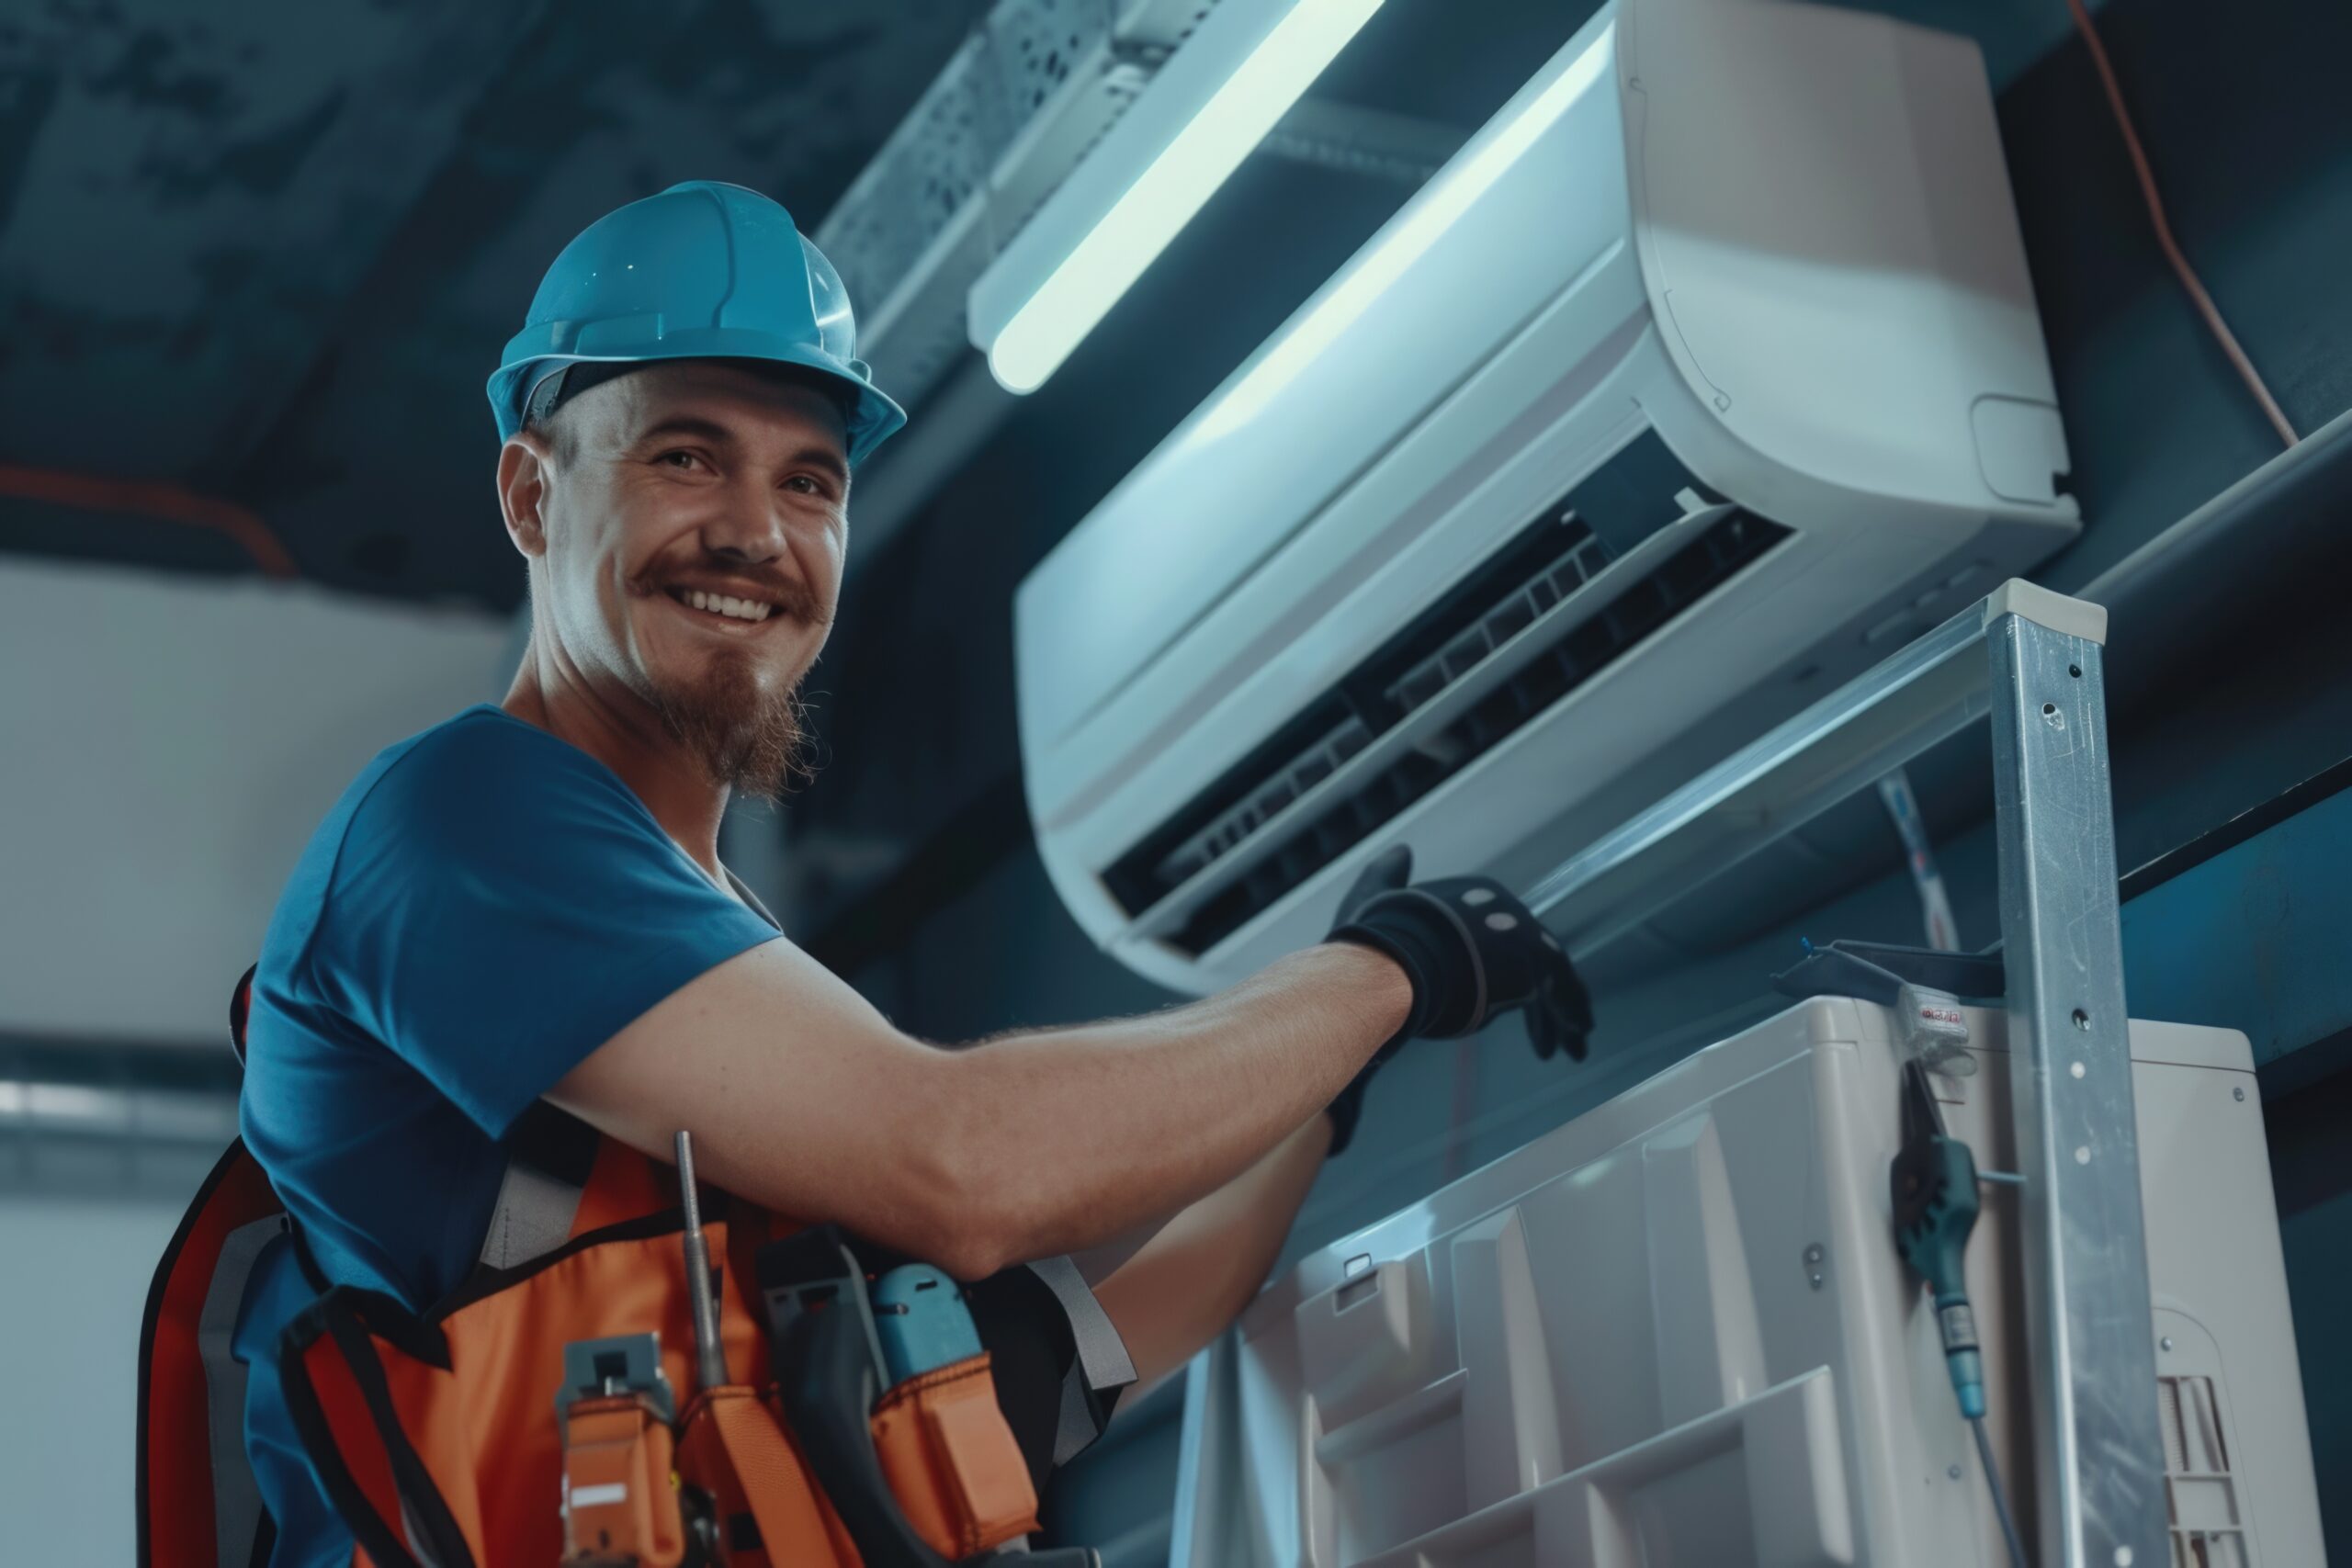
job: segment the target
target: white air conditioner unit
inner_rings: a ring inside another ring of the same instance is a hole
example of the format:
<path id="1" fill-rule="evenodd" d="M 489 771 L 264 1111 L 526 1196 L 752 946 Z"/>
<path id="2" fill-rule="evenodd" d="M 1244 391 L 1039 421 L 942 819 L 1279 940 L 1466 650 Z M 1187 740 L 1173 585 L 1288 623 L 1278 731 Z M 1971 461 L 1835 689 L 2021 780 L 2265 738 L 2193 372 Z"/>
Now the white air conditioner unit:
<path id="1" fill-rule="evenodd" d="M 1817 997 L 1695 1055 L 1388 1218 L 1309 1255 L 1272 1284 L 1189 1374 L 1172 1568 L 1429 1568 L 1432 1565 L 1987 1568 L 2007 1563 L 1989 1487 L 1945 1365 L 1935 1303 L 1896 1255 L 1889 1215 L 1889 1163 L 1903 1142 L 1898 1097 L 1906 1050 L 1892 1009 Z M 2147 1262 L 2156 1385 L 2144 1391 L 2162 1425 L 2171 1549 L 2157 1563 L 2267 1568 L 2324 1562 L 2317 1486 L 2262 1125 L 2248 1044 L 2235 1031 L 2132 1021 L 2128 1039 Z M 1984 1354 L 1990 1440 L 2027 1540 L 2036 1540 L 2036 1398 L 2029 1382 L 2020 1206 L 1989 1187 L 1964 1269 Z M 1933 1077 L 1939 1117 L 1984 1169 L 2014 1168 L 2005 1016 L 1965 1009 L 1973 1077 Z"/>
<path id="2" fill-rule="evenodd" d="M 1094 940 L 1148 977 L 1188 992 L 1216 988 L 1319 938 L 1361 861 L 1402 840 L 1428 872 L 1532 879 L 1579 842 L 2077 532 L 2061 423 L 1978 50 L 1967 40 L 1862 13 L 1758 0 L 1624 0 L 1603 8 L 1411 202 L 1070 534 L 1021 587 L 1015 614 L 1022 744 L 1037 841 L 1059 893 Z"/>

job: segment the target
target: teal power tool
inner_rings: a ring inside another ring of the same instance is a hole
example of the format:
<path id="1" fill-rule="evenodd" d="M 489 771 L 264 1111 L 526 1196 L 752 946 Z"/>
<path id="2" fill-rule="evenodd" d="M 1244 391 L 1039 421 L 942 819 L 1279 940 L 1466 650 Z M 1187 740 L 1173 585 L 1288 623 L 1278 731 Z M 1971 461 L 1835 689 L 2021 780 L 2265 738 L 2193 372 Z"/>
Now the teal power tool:
<path id="1" fill-rule="evenodd" d="M 872 1291 L 872 1308 L 888 1382 L 890 1385 L 980 1354 L 983 1348 L 973 1317 L 956 1281 L 938 1269 L 918 1263 L 900 1266 L 881 1276 Z"/>
<path id="2" fill-rule="evenodd" d="M 1902 1105 L 1903 1143 L 1890 1168 L 1896 1247 L 1906 1264 L 1928 1284 L 1935 1304 L 1949 1371 L 1962 1414 L 1973 1422 L 1986 1412 L 1984 1375 L 1973 1310 L 1966 1294 L 1963 1268 L 1966 1246 L 1980 1212 L 1975 1165 L 1968 1145 L 1947 1134 L 1923 1065 L 1916 1059 L 1905 1063 Z"/>

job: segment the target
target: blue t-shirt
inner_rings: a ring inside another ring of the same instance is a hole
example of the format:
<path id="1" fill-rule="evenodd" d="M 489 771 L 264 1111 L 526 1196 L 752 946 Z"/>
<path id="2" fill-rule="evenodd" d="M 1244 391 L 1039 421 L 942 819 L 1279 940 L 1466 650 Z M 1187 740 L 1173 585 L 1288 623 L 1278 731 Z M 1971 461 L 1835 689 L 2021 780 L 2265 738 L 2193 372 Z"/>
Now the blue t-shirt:
<path id="1" fill-rule="evenodd" d="M 281 897 L 260 953 L 246 1043 L 242 1132 L 329 1280 L 384 1291 L 420 1311 L 460 1283 L 478 1256 L 518 1118 L 576 1064 L 660 1000 L 720 962 L 778 935 L 772 924 L 712 882 L 665 833 L 638 796 L 602 762 L 550 734 L 485 704 L 381 752 L 352 785 L 312 838 Z M 235 1343 L 249 1370 L 245 1435 L 263 1497 L 278 1527 L 275 1568 L 349 1562 L 351 1544 L 300 1455 L 274 1366 L 278 1329 L 313 1296 L 290 1247 L 278 1243 L 257 1264 Z"/>

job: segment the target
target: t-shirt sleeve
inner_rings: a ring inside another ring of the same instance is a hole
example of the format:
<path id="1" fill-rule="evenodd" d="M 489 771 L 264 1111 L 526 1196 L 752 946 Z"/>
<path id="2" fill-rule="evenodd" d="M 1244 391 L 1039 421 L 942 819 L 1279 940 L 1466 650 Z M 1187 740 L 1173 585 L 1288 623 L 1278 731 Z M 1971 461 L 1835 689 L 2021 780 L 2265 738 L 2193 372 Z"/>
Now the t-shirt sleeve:
<path id="1" fill-rule="evenodd" d="M 574 1066 L 653 1005 L 716 964 L 779 933 L 706 878 L 614 773 L 568 743 L 500 715 L 466 716 L 425 737 L 387 770 L 352 815 L 303 966 L 322 999 L 412 1065 L 487 1134 L 496 1138 Z"/>

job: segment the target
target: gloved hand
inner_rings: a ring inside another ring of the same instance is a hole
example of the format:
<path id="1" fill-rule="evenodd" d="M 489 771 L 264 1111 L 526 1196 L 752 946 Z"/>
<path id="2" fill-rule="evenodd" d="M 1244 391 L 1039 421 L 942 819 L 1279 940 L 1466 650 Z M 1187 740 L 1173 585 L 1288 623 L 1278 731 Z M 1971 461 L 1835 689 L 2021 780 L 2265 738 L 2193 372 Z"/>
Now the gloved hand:
<path id="1" fill-rule="evenodd" d="M 1593 1019 L 1589 994 L 1564 950 L 1511 892 L 1488 877 L 1456 877 L 1409 886 L 1410 849 L 1399 845 L 1374 861 L 1343 899 L 1329 940 L 1358 942 L 1386 953 L 1407 971 L 1415 1000 L 1405 1022 L 1329 1108 L 1335 1129 L 1329 1153 L 1345 1148 L 1359 1116 L 1363 1088 L 1374 1071 L 1410 1037 L 1449 1038 L 1473 1033 L 1507 1010 L 1522 1012 L 1532 1048 L 1545 1059 L 1563 1050 L 1573 1059 L 1583 1060 Z"/>

